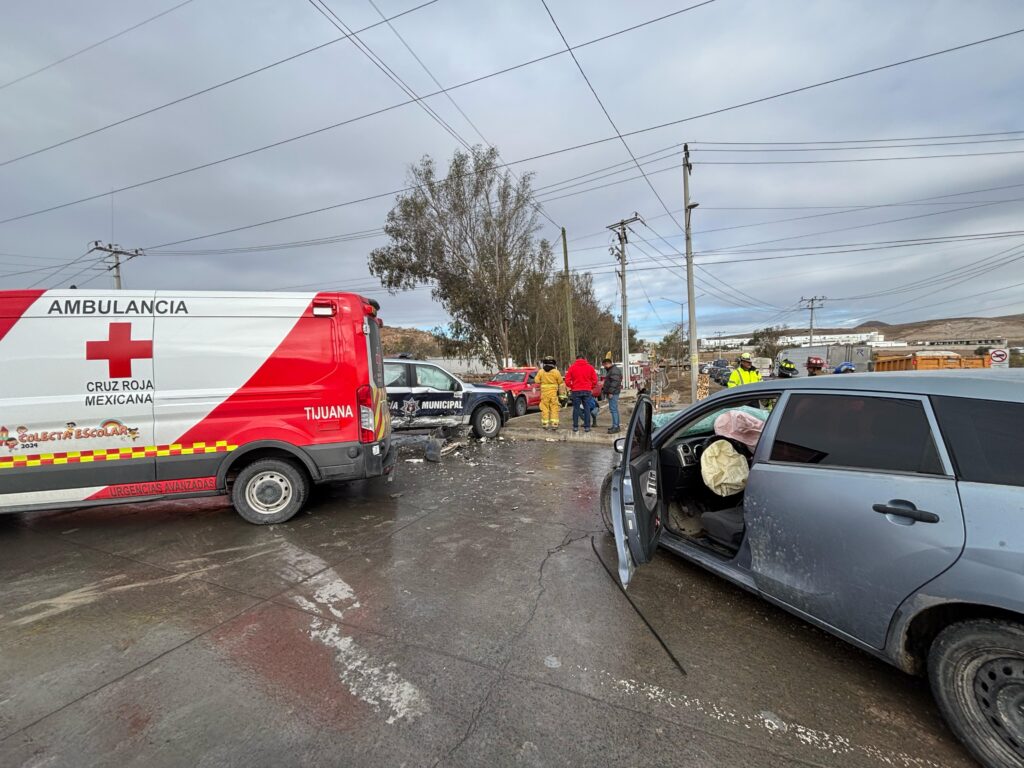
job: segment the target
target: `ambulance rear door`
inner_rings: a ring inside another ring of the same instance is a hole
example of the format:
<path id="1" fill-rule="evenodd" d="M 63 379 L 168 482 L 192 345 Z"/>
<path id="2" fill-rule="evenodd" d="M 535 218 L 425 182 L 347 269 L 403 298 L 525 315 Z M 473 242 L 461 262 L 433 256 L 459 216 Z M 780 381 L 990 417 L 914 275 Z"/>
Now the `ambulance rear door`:
<path id="1" fill-rule="evenodd" d="M 150 494 L 152 487 L 138 485 L 155 480 L 154 395 L 153 291 L 123 291 L 113 292 L 66 290 L 44 292 L 30 301 L 24 292 L 0 292 L 0 323 L 9 327 L 0 340 L 0 357 L 7 372 L 0 400 L 0 508 L 65 503 Z"/>

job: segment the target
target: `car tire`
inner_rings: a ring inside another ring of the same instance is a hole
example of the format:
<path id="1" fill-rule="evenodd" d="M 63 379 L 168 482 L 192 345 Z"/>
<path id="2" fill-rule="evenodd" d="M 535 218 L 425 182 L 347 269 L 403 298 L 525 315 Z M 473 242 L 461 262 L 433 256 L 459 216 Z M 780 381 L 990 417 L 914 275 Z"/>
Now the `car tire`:
<path id="1" fill-rule="evenodd" d="M 239 515 L 248 522 L 259 525 L 278 524 L 288 520 L 301 510 L 309 495 L 311 487 L 310 479 L 304 470 L 292 462 L 283 459 L 269 458 L 255 461 L 244 467 L 234 481 L 231 494 L 232 503 Z"/>
<path id="2" fill-rule="evenodd" d="M 523 416 L 527 414 L 528 408 L 526 397 L 520 396 L 516 398 L 514 406 L 514 415 L 517 417 Z"/>
<path id="3" fill-rule="evenodd" d="M 933 695 L 949 727 L 979 762 L 989 768 L 1024 767 L 1024 624 L 1000 620 L 975 620 L 953 624 L 943 630 L 932 643 L 928 658 L 928 675 Z"/>
<path id="4" fill-rule="evenodd" d="M 600 512 L 603 524 L 609 535 L 614 536 L 614 530 L 612 518 L 611 497 L 611 487 L 614 471 L 609 471 L 606 476 L 602 484 L 600 491 Z"/>
<path id="5" fill-rule="evenodd" d="M 501 417 L 498 411 L 494 408 L 490 406 L 481 406 L 473 413 L 472 420 L 472 430 L 474 435 L 479 438 L 494 438 L 500 433 L 501 427 Z"/>

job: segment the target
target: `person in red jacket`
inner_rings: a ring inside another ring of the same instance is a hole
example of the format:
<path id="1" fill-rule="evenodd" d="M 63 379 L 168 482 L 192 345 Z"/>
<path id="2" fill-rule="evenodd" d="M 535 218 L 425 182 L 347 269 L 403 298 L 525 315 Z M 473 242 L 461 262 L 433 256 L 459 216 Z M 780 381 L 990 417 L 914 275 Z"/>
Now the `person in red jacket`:
<path id="1" fill-rule="evenodd" d="M 589 433 L 591 428 L 591 415 L 587 406 L 593 390 L 598 382 L 597 373 L 593 366 L 589 364 L 583 355 L 579 355 L 575 362 L 571 364 L 566 372 L 564 379 L 566 386 L 571 394 L 573 406 L 573 433 L 578 432 L 580 419 L 582 418 L 585 432 Z"/>

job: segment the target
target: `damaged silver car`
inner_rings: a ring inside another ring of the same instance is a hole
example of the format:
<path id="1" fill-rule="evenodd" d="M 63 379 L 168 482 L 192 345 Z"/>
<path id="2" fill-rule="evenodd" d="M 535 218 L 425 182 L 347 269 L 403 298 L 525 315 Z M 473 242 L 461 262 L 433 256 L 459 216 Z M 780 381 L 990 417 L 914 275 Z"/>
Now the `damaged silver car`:
<path id="1" fill-rule="evenodd" d="M 1024 381 L 1024 370 L 818 376 L 751 385 L 724 391 L 684 411 L 657 429 L 650 400 L 640 398 L 626 436 L 615 444 L 622 461 L 606 480 L 601 509 L 617 545 L 620 583 L 626 588 L 661 547 L 709 570 L 910 673 L 927 675 L 935 698 L 950 728 L 985 766 L 1024 766 Z"/>

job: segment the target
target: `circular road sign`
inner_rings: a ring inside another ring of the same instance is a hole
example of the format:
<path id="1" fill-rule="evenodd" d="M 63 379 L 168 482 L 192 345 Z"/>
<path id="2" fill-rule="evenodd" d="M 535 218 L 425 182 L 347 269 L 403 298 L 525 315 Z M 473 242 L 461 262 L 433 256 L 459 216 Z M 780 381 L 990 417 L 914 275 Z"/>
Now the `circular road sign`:
<path id="1" fill-rule="evenodd" d="M 991 361 L 995 363 L 1002 363 L 1007 361 L 1008 355 L 1007 351 L 1004 349 L 993 349 L 990 354 L 991 356 Z"/>

